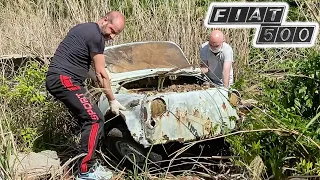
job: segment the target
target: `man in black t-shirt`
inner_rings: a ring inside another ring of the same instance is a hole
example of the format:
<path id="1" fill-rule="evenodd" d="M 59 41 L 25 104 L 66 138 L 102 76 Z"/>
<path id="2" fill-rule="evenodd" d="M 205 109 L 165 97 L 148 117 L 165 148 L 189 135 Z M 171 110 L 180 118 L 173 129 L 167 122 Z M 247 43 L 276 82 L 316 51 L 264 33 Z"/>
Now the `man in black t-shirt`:
<path id="1" fill-rule="evenodd" d="M 76 117 L 82 125 L 80 145 L 80 153 L 87 153 L 80 162 L 80 173 L 78 179 L 85 179 L 87 178 L 98 179 L 99 174 L 103 176 L 111 175 L 110 173 L 101 169 L 100 165 L 93 160 L 98 141 L 103 136 L 104 117 L 102 113 L 96 105 L 89 102 L 86 89 L 84 87 L 84 82 L 87 77 L 92 60 L 99 85 L 104 89 L 109 102 L 111 111 L 119 116 L 119 110 L 126 110 L 115 98 L 111 89 L 110 84 L 109 77 L 105 69 L 105 59 L 104 55 L 105 41 L 111 40 L 123 30 L 125 26 L 125 18 L 120 12 L 114 11 L 110 11 L 107 15 L 96 22 L 92 22 L 79 24 L 70 29 L 67 35 L 59 45 L 50 64 L 46 78 L 46 88 L 52 95 L 64 103 L 68 108 Z"/>

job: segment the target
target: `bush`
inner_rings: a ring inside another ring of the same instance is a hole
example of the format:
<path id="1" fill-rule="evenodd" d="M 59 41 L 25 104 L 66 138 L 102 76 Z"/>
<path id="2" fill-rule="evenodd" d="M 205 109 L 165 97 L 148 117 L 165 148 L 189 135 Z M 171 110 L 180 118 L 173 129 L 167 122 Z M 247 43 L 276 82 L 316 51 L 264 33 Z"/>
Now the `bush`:
<path id="1" fill-rule="evenodd" d="M 7 115 L 4 120 L 4 122 L 8 122 L 5 128 L 15 134 L 19 149 L 17 150 L 32 151 L 38 151 L 49 148 L 48 144 L 61 144 L 62 140 L 64 145 L 70 137 L 70 130 L 74 124 L 71 117 L 62 104 L 52 99 L 47 93 L 45 86 L 45 74 L 48 68 L 36 61 L 31 60 L 24 66 L 20 68 L 11 78 L 7 77 L 3 77 L 0 86 L 0 100 L 3 104 L 3 108 Z M 66 126 L 66 122 L 70 124 L 70 126 Z"/>
<path id="2" fill-rule="evenodd" d="M 319 127 L 318 122 L 315 121 L 319 115 L 320 99 L 319 89 L 320 85 L 319 77 L 320 67 L 320 57 L 318 52 L 312 52 L 307 58 L 291 62 L 291 67 L 289 73 L 281 80 L 273 78 L 261 76 L 261 86 L 264 92 L 260 97 L 260 106 L 263 111 L 256 109 L 249 113 L 247 121 L 242 126 L 242 130 L 263 129 L 257 132 L 253 132 L 229 138 L 233 149 L 236 154 L 241 156 L 241 161 L 249 164 L 258 156 L 263 158 L 267 176 L 273 175 L 277 179 L 282 179 L 291 175 L 298 174 L 309 175 L 320 174 Z"/>

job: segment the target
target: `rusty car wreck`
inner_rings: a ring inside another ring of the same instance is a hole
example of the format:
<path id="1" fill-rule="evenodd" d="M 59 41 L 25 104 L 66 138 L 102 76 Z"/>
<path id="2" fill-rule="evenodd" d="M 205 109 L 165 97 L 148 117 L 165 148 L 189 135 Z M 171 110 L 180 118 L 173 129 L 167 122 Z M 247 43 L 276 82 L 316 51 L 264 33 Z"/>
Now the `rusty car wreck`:
<path id="1" fill-rule="evenodd" d="M 111 79 L 111 86 L 117 100 L 128 109 L 126 111 L 122 111 L 118 117 L 109 112 L 109 106 L 108 101 L 103 93 L 99 98 L 98 105 L 101 111 L 105 114 L 106 119 L 106 131 L 108 148 L 120 158 L 132 153 L 141 153 L 146 155 L 147 149 L 155 145 L 162 145 L 171 142 L 183 143 L 213 137 L 218 135 L 224 133 L 226 129 L 233 130 L 236 125 L 236 121 L 239 117 L 235 108 L 230 104 L 228 92 L 223 88 L 206 85 L 206 81 L 199 68 L 194 68 L 188 61 L 179 46 L 172 42 L 164 41 L 150 41 L 146 42 L 138 42 L 105 47 L 106 69 Z M 154 161 L 161 160 L 161 157 L 152 151 L 148 158 Z M 136 161 L 142 163 L 145 159 L 136 157 Z M 129 146 L 133 146 L 137 151 L 132 150 Z"/>

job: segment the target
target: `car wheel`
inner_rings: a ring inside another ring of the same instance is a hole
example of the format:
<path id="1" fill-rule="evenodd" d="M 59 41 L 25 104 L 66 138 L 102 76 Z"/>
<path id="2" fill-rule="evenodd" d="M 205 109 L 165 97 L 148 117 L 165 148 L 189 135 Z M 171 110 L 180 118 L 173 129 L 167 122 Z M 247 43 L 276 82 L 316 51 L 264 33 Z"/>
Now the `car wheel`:
<path id="1" fill-rule="evenodd" d="M 148 158 L 147 164 L 148 162 L 148 167 L 153 164 L 154 165 L 161 165 L 156 161 L 160 161 L 162 160 L 162 156 L 154 152 L 150 152 L 150 154 L 147 153 L 149 153 L 149 149 L 145 148 L 140 144 L 135 141 L 130 135 L 130 133 L 126 130 L 117 128 L 113 128 L 108 134 L 105 141 L 106 147 L 118 160 L 119 162 L 123 162 L 124 160 L 124 165 L 129 167 L 130 166 L 135 165 L 139 167 L 141 171 L 145 168 L 146 164 L 146 158 Z"/>

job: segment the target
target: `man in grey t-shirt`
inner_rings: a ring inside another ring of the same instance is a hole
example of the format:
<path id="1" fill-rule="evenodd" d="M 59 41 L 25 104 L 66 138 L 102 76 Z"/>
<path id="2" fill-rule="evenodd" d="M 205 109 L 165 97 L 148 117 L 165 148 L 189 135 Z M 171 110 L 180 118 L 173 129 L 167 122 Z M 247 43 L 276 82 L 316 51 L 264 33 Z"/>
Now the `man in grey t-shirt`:
<path id="1" fill-rule="evenodd" d="M 223 87 L 229 88 L 233 83 L 233 69 L 232 65 L 234 61 L 233 55 L 233 51 L 232 47 L 228 44 L 224 42 L 224 36 L 222 32 L 218 30 L 214 30 L 210 35 L 209 41 L 202 44 L 200 48 L 200 56 L 202 63 L 200 64 L 202 72 L 206 74 L 210 79 L 214 83 L 220 86 L 225 86 Z"/>

